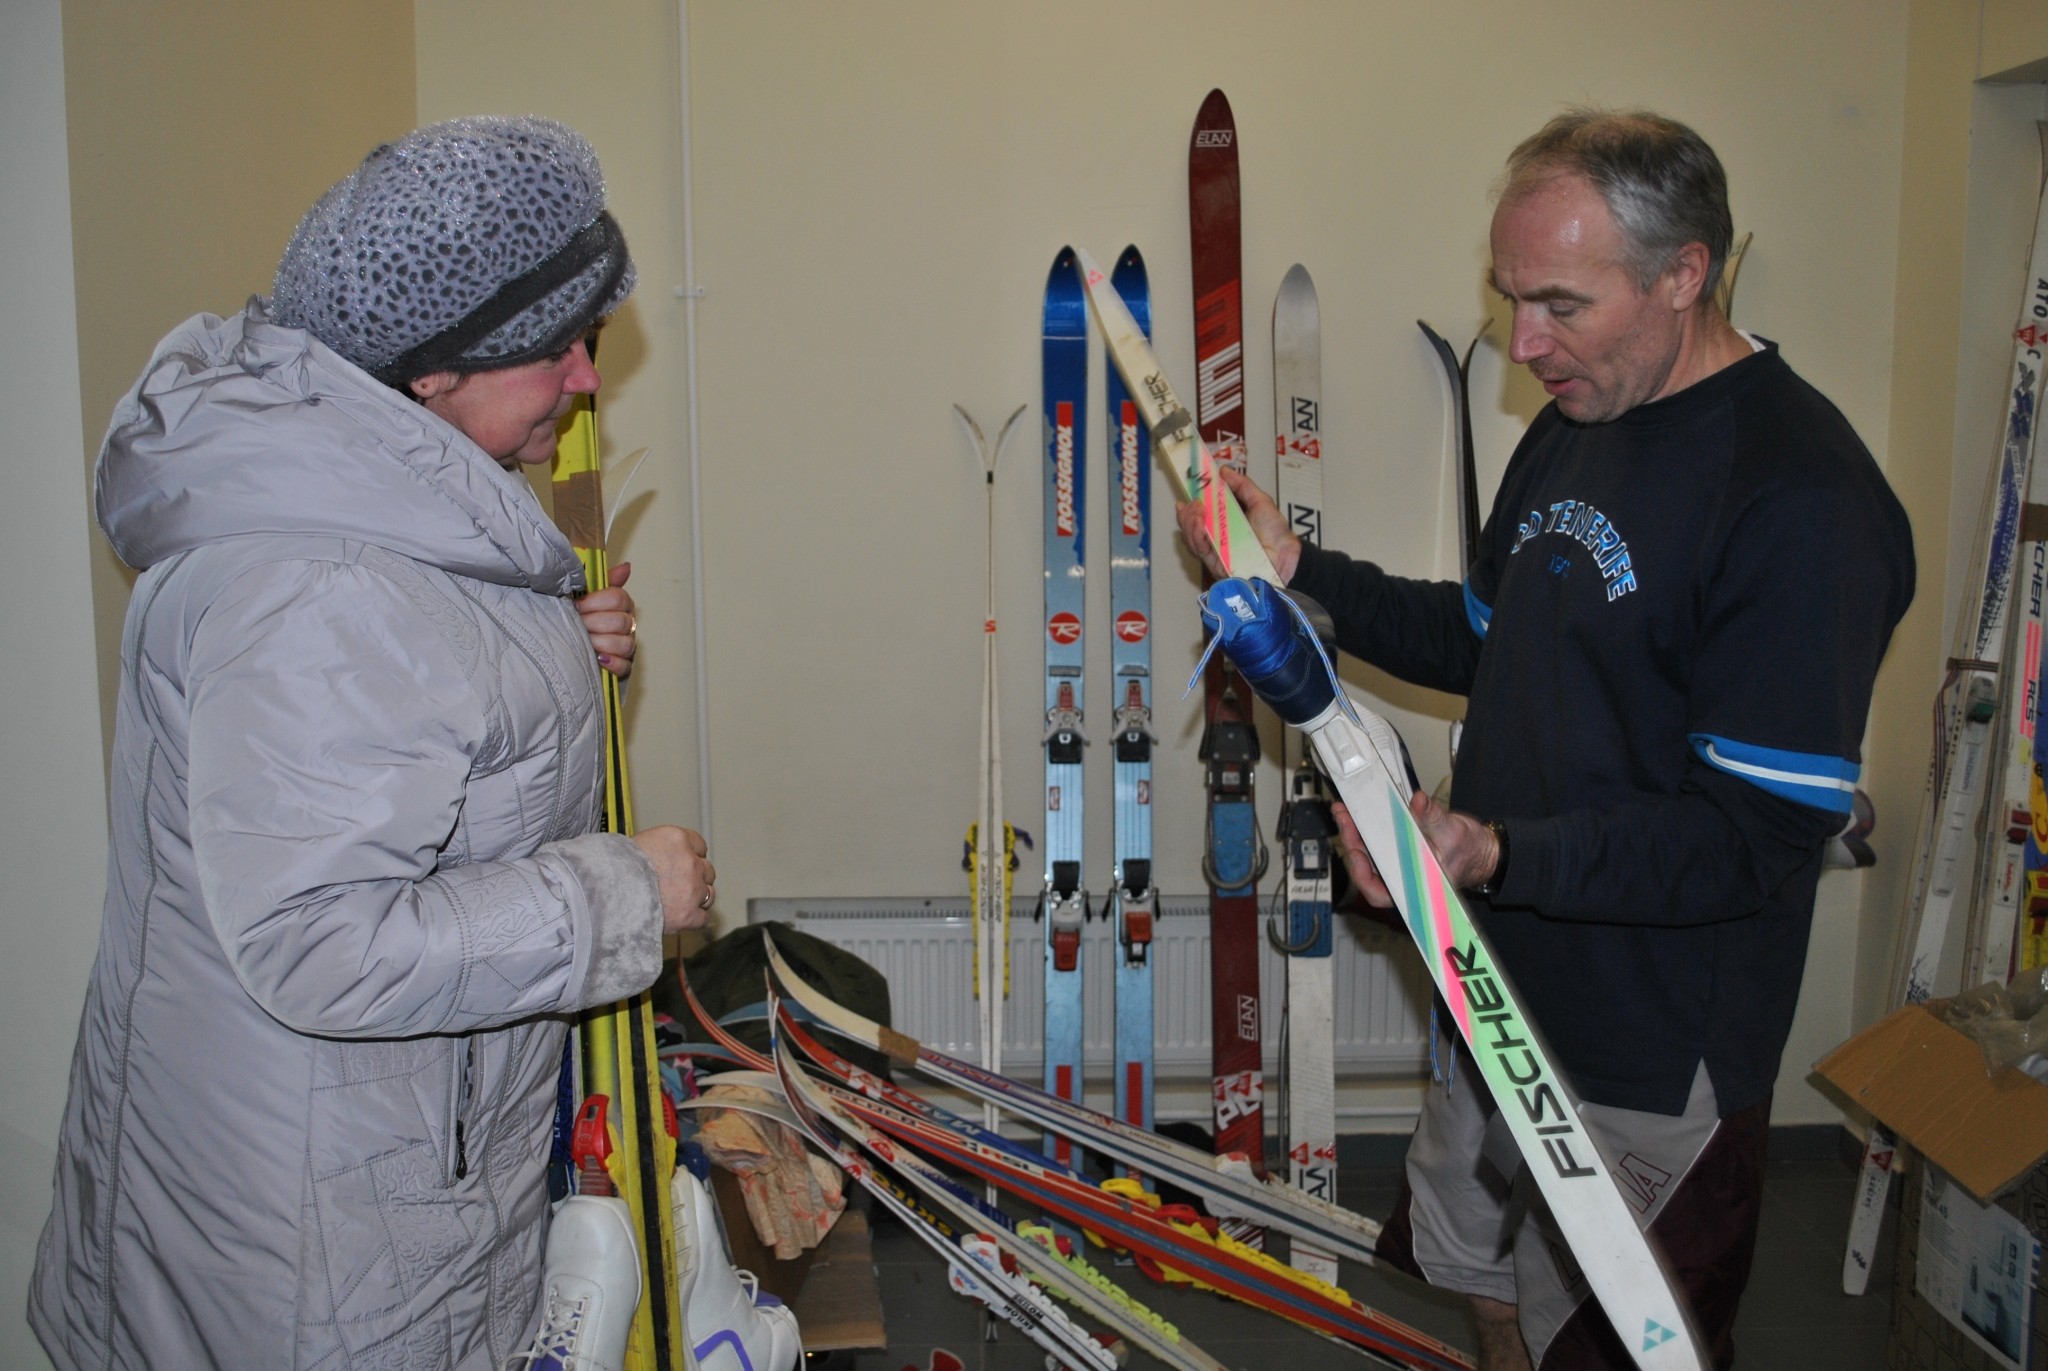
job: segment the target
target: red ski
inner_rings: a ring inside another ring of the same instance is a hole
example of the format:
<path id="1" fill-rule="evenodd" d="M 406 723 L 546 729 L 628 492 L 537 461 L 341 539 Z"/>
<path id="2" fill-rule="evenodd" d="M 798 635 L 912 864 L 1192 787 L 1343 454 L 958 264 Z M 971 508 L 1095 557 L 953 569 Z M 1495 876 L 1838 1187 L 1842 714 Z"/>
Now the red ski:
<path id="1" fill-rule="evenodd" d="M 1260 986 L 1261 945 L 1256 890 L 1267 856 L 1255 806 L 1255 774 L 1259 751 L 1250 691 L 1218 653 L 1204 677 L 1206 725 L 1199 754 L 1206 765 L 1207 817 L 1204 875 L 1211 888 L 1212 1086 L 1215 1149 L 1218 1154 L 1243 1153 L 1260 1176 L 1265 1175 Z M 1189 152 L 1189 192 L 1197 382 L 1196 420 L 1201 437 L 1216 460 L 1242 462 L 1246 454 L 1239 177 L 1236 133 L 1229 103 L 1221 90 L 1210 91 L 1195 121 Z M 1253 1230 L 1236 1235 L 1257 1246 L 1263 1234 Z"/>

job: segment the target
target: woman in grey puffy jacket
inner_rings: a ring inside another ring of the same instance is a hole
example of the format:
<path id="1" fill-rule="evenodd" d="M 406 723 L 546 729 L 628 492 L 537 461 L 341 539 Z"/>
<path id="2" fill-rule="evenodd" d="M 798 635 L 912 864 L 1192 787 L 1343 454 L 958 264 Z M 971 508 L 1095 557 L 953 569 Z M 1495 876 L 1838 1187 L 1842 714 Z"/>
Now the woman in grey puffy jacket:
<path id="1" fill-rule="evenodd" d="M 577 395 L 597 390 L 586 336 L 631 290 L 634 275 L 591 149 L 574 131 L 540 119 L 473 119 L 432 126 L 379 149 L 308 211 L 281 263 L 273 294 L 230 319 L 199 315 L 168 336 L 116 411 L 97 466 L 98 518 L 118 554 L 141 573 L 128 609 L 112 778 L 109 886 L 30 1302 L 31 1323 L 59 1368 L 496 1368 L 533 1331 L 547 1207 L 543 1171 L 557 1070 L 572 1013 L 642 990 L 659 971 L 662 933 L 702 922 L 714 878 L 699 835 L 674 827 L 600 835 L 598 671 L 630 664 L 631 601 L 620 587 L 585 591 L 575 553 L 544 517 L 518 466 L 552 457 L 557 423 Z"/>

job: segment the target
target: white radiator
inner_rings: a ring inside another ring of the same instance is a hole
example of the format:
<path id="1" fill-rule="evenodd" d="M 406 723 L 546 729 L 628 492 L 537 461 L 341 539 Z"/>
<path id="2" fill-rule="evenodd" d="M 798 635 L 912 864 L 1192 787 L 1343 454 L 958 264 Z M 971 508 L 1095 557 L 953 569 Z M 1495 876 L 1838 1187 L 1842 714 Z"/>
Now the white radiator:
<path id="1" fill-rule="evenodd" d="M 894 1027 L 939 1051 L 969 1060 L 979 1058 L 978 1025 L 972 993 L 972 928 L 965 898 L 755 898 L 748 905 L 749 922 L 782 921 L 847 950 L 879 969 L 890 985 Z M 1340 1077 L 1417 1077 L 1427 1070 L 1429 993 L 1426 975 L 1410 941 L 1366 920 L 1339 915 L 1335 940 L 1335 1023 L 1319 1029 L 1335 1033 L 1335 1062 Z M 1161 1081 L 1207 1079 L 1211 1068 L 1208 903 L 1203 897 L 1161 898 L 1154 943 L 1155 1071 Z M 1044 932 L 1023 901 L 1011 920 L 1011 984 L 1005 1011 L 1005 1073 L 1031 1079 L 1042 1061 Z M 1089 1075 L 1108 1079 L 1114 1059 L 1112 929 L 1108 920 L 1090 919 L 1084 931 L 1085 1045 Z M 1263 1040 L 1267 1073 L 1277 1072 L 1285 956 L 1262 943 Z M 1293 1031 L 1318 1031 L 1305 1023 Z"/>

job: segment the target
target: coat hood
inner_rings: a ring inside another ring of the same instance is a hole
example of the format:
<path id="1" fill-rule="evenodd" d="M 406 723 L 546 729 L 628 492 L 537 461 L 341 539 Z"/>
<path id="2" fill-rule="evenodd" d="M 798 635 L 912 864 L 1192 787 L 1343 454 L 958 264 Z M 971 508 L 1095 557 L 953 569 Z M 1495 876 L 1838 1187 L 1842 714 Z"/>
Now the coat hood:
<path id="1" fill-rule="evenodd" d="M 460 431 L 345 360 L 305 332 L 271 322 L 263 300 L 255 297 L 240 315 L 227 319 L 201 313 L 163 339 L 139 380 L 118 404 L 98 459 L 95 482 L 99 523 L 122 561 L 139 571 L 205 542 L 248 533 L 345 537 L 370 543 L 455 574 L 560 595 L 583 589 L 582 570 L 572 547 L 546 518 L 524 477 L 503 469 Z"/>

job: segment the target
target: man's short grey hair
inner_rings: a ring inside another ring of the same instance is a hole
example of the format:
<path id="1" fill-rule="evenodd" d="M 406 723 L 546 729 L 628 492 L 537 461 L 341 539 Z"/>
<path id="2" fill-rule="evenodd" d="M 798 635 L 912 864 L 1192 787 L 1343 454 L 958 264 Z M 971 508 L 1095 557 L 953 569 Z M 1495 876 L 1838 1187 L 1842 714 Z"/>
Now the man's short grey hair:
<path id="1" fill-rule="evenodd" d="M 1557 175 L 1581 175 L 1601 193 L 1625 241 L 1623 264 L 1641 290 L 1648 290 L 1687 243 L 1702 242 L 1710 257 L 1703 296 L 1713 300 L 1734 235 L 1725 172 L 1713 149 L 1689 126 L 1645 110 L 1614 111 L 1577 107 L 1558 115 L 1512 151 L 1496 197 L 1503 204 L 1515 201 Z"/>

